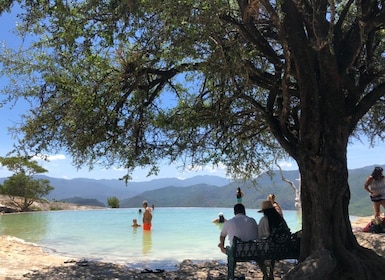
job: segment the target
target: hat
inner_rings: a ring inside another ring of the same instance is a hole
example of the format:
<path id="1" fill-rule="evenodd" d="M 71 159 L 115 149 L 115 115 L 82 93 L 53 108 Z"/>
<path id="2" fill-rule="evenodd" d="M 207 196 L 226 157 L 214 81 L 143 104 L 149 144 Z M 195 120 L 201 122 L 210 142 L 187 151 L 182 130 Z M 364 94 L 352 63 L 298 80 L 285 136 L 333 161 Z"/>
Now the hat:
<path id="1" fill-rule="evenodd" d="M 220 212 L 219 211 L 218 216 L 223 216 L 223 214 L 224 213 Z"/>
<path id="2" fill-rule="evenodd" d="M 264 210 L 274 208 L 273 203 L 272 205 L 271 201 L 263 201 L 262 203 L 261 210 L 257 211 L 259 212 L 263 212 Z"/>

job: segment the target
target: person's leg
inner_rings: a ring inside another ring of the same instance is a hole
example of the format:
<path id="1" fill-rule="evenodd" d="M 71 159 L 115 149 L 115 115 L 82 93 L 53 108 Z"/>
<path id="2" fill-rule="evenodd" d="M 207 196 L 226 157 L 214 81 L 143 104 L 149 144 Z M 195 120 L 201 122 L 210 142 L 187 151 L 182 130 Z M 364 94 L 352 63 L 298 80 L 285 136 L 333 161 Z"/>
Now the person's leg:
<path id="1" fill-rule="evenodd" d="M 385 210 L 385 200 L 381 200 L 379 207 L 379 216 L 381 214 L 380 211 L 380 205 L 382 205 Z"/>
<path id="2" fill-rule="evenodd" d="M 259 262 L 257 262 L 257 263 L 261 270 L 263 274 L 263 280 L 269 280 L 269 277 L 266 264 L 264 263 L 266 262 L 261 261 Z"/>
<path id="3" fill-rule="evenodd" d="M 374 216 L 375 217 L 381 216 L 380 215 L 380 208 L 381 202 L 373 202 Z"/>

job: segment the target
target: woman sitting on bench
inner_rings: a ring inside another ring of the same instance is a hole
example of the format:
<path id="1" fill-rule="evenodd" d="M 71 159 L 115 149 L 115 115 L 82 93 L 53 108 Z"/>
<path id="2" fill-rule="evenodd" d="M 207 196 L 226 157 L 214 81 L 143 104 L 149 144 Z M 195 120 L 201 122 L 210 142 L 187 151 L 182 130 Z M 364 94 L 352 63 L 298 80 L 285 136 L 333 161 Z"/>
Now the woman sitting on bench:
<path id="1" fill-rule="evenodd" d="M 275 229 L 286 229 L 290 234 L 290 230 L 288 227 L 286 222 L 282 216 L 277 212 L 271 201 L 263 201 L 262 204 L 261 210 L 257 211 L 259 212 L 263 212 L 264 216 L 260 219 L 258 229 L 258 234 L 259 238 L 265 238 L 269 236 L 273 231 Z"/>
<path id="2" fill-rule="evenodd" d="M 261 209 L 257 212 L 263 212 L 264 216 L 260 219 L 258 227 L 258 235 L 260 239 L 269 237 L 274 231 L 279 233 L 276 242 L 285 242 L 291 235 L 290 230 L 286 222 L 283 217 L 277 211 L 271 202 L 272 201 L 263 201 Z M 269 261 L 268 265 L 264 262 L 258 263 L 261 269 L 264 273 L 264 279 L 266 279 L 265 274 L 266 276 L 266 266 L 270 268 L 269 275 L 267 279 L 273 279 L 274 261 Z"/>

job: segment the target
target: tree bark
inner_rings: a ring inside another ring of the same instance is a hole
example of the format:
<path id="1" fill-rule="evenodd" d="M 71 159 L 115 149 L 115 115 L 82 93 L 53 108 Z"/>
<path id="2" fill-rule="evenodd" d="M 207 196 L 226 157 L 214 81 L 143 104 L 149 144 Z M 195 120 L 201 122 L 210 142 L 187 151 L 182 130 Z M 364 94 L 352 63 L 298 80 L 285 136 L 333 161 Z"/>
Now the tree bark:
<path id="1" fill-rule="evenodd" d="M 371 250 L 361 247 L 354 236 L 349 218 L 348 206 L 350 199 L 350 192 L 348 182 L 348 173 L 346 157 L 346 146 L 348 135 L 341 127 L 328 132 L 328 137 L 324 140 L 322 148 L 318 154 L 312 155 L 305 149 L 312 146 L 302 143 L 299 149 L 299 157 L 296 159 L 300 170 L 301 178 L 302 221 L 303 229 L 301 244 L 301 254 L 300 263 L 283 279 L 337 279 L 382 279 L 385 274 L 385 259 L 379 256 Z M 334 137 L 330 137 L 330 133 L 335 133 Z"/>

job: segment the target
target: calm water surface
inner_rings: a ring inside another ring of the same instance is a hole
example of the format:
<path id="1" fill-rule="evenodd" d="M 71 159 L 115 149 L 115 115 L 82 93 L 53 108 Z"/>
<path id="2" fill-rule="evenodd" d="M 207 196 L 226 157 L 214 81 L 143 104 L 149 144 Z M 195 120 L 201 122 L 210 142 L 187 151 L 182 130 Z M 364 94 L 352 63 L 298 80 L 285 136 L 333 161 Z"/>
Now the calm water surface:
<path id="1" fill-rule="evenodd" d="M 233 217 L 233 208 L 185 208 L 155 208 L 153 212 L 153 226 L 151 231 L 143 231 L 141 227 L 137 228 L 131 227 L 132 219 L 136 218 L 141 225 L 142 217 L 137 208 L 129 208 L 98 210 L 72 211 L 58 211 L 15 214 L 0 216 L 0 234 L 14 236 L 29 242 L 37 244 L 51 252 L 69 257 L 120 263 L 137 268 L 164 268 L 171 269 L 179 262 L 185 259 L 190 259 L 195 261 L 208 260 L 215 260 L 225 263 L 227 258 L 217 247 L 221 226 L 210 222 L 217 217 L 218 212 L 223 212 L 227 219 Z M 293 233 L 300 228 L 300 218 L 296 211 L 284 211 L 284 216 Z M 263 216 L 255 209 L 247 209 L 247 214 L 258 221 Z"/>

